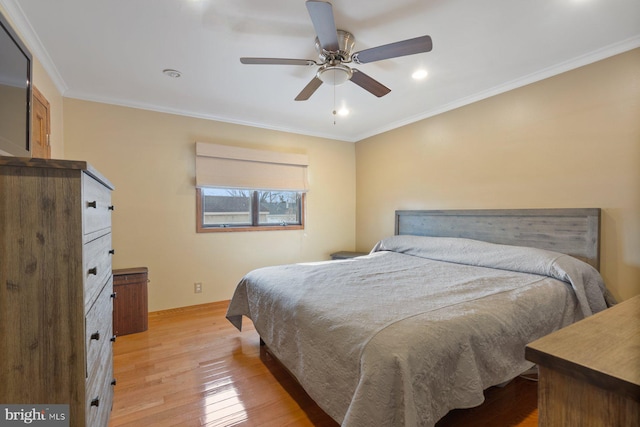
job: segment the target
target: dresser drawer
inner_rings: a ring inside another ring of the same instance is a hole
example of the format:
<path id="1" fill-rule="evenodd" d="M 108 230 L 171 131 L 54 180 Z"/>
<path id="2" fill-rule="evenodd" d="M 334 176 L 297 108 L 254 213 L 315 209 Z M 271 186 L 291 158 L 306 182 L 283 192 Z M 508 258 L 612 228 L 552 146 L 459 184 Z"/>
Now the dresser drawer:
<path id="1" fill-rule="evenodd" d="M 110 250 L 112 249 L 111 234 L 109 233 L 101 237 L 91 241 L 84 245 L 83 250 L 83 262 L 85 295 L 84 299 L 85 307 L 85 313 L 93 304 L 95 299 L 105 283 L 107 279 L 112 273 L 111 255 Z"/>
<path id="2" fill-rule="evenodd" d="M 111 351 L 101 353 L 100 365 L 102 368 L 95 377 L 88 378 L 86 384 L 86 400 L 85 404 L 86 426 L 107 426 L 113 400 L 114 387 L 113 382 L 113 361 Z"/>
<path id="3" fill-rule="evenodd" d="M 111 311 L 112 307 L 112 281 L 110 277 L 86 317 L 86 332 L 85 336 L 87 371 L 87 376 L 85 382 L 86 391 L 85 396 L 87 426 L 106 426 L 111 408 L 113 396 L 113 371 Z"/>
<path id="4" fill-rule="evenodd" d="M 83 173 L 82 188 L 83 186 L 83 231 L 85 235 L 101 230 L 111 228 L 111 213 L 113 208 L 111 204 L 111 190 L 98 181 Z"/>
<path id="5" fill-rule="evenodd" d="M 86 362 L 87 363 L 86 372 L 87 378 L 95 378 L 103 367 L 101 361 L 102 355 L 111 353 L 112 341 L 113 336 L 112 329 L 112 320 L 111 316 L 112 310 L 112 282 L 110 278 L 106 285 L 87 314 L 85 320 L 85 340 Z"/>

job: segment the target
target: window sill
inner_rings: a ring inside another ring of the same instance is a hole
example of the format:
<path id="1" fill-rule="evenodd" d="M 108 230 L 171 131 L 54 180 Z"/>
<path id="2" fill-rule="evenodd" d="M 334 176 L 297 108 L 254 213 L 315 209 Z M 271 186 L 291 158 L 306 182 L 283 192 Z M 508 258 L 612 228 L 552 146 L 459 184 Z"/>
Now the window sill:
<path id="1" fill-rule="evenodd" d="M 236 232 L 259 231 L 271 231 L 294 230 L 304 230 L 304 225 L 290 225 L 284 226 L 278 225 L 276 226 L 241 226 L 235 227 L 231 226 L 225 227 L 204 227 L 198 226 L 196 231 L 199 233 L 217 233 Z"/>

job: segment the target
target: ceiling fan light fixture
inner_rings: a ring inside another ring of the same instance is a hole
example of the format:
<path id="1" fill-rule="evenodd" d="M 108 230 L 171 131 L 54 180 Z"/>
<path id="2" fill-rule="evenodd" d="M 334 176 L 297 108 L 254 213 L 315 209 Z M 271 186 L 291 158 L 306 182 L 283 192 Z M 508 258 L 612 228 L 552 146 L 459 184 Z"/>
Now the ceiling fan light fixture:
<path id="1" fill-rule="evenodd" d="M 347 66 L 342 64 L 338 64 L 332 65 L 326 64 L 319 69 L 316 75 L 322 82 L 327 84 L 337 86 L 343 84 L 352 78 L 353 73 L 352 69 Z"/>

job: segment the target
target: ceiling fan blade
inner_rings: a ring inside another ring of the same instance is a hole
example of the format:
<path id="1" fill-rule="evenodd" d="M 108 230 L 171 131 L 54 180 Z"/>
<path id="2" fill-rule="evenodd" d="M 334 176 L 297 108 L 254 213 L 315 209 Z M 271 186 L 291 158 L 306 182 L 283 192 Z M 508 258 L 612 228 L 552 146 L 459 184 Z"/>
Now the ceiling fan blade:
<path id="1" fill-rule="evenodd" d="M 263 58 L 245 57 L 241 57 L 239 61 L 243 64 L 273 65 L 306 65 L 304 66 L 316 65 L 316 62 L 312 60 L 298 59 L 272 58 Z"/>
<path id="2" fill-rule="evenodd" d="M 354 83 L 376 96 L 381 97 L 389 93 L 391 90 L 379 82 L 362 72 L 356 69 L 352 69 L 353 73 L 350 80 Z"/>
<path id="3" fill-rule="evenodd" d="M 298 95 L 295 99 L 297 101 L 301 101 L 308 100 L 313 93 L 321 86 L 323 82 L 318 77 L 314 77 L 305 87 Z"/>
<path id="4" fill-rule="evenodd" d="M 373 62 L 381 60 L 427 52 L 432 51 L 432 41 L 431 37 L 427 35 L 376 47 L 357 52 L 352 55 L 352 60 L 357 63 L 362 64 Z"/>
<path id="5" fill-rule="evenodd" d="M 320 45 L 324 50 L 335 52 L 339 50 L 339 45 L 334 17 L 331 3 L 320 1 L 310 1 L 306 1 L 306 5 L 319 41 Z"/>

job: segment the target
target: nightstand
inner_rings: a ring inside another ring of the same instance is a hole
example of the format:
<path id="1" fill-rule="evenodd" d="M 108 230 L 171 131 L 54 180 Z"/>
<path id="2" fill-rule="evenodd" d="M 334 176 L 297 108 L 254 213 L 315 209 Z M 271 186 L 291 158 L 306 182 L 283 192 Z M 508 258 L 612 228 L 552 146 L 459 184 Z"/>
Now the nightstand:
<path id="1" fill-rule="evenodd" d="M 540 426 L 558 426 L 562 425 L 581 426 L 640 426 L 640 295 L 530 343 L 525 350 L 526 359 L 539 365 L 538 401 Z"/>
<path id="2" fill-rule="evenodd" d="M 368 255 L 368 253 L 366 252 L 359 252 L 345 251 L 341 251 L 339 252 L 333 253 L 330 255 L 332 260 L 348 259 L 353 258 L 360 256 Z"/>

